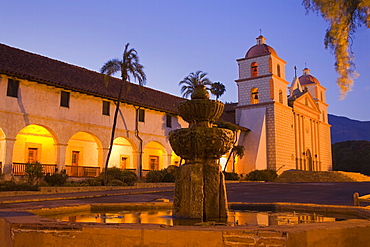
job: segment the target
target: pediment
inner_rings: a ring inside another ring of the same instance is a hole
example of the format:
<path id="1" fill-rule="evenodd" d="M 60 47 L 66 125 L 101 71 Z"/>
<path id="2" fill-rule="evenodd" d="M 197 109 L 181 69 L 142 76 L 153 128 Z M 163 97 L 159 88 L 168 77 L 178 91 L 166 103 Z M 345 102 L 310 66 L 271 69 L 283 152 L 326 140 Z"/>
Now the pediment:
<path id="1" fill-rule="evenodd" d="M 298 107 L 302 109 L 305 109 L 313 111 L 318 113 L 322 113 L 321 112 L 318 105 L 317 105 L 315 101 L 309 92 L 304 92 L 300 97 L 296 98 L 293 104 L 294 107 Z"/>

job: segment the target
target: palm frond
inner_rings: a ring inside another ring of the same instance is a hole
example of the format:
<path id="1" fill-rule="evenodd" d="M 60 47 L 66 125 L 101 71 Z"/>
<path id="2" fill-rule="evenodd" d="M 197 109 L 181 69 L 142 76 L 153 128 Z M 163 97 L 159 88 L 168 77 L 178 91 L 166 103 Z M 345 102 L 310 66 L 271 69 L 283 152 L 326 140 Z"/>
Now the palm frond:
<path id="1" fill-rule="evenodd" d="M 216 96 L 216 99 L 217 101 L 219 97 L 223 95 L 226 90 L 225 85 L 220 82 L 215 82 L 211 84 L 210 92 L 214 95 Z"/>
<path id="2" fill-rule="evenodd" d="M 206 77 L 207 73 L 204 72 L 199 70 L 200 71 L 192 72 L 186 77 L 181 81 L 179 83 L 180 86 L 183 85 L 181 89 L 181 92 L 185 98 L 192 94 L 195 89 L 196 86 L 203 85 L 208 86 L 212 85 L 211 81 Z M 210 90 L 209 86 L 205 88 L 208 90 Z"/>
<path id="3" fill-rule="evenodd" d="M 112 75 L 121 70 L 121 61 L 117 59 L 113 59 L 108 61 L 102 66 L 100 72 L 105 75 L 104 76 L 106 86 L 108 86 L 109 82 L 109 79 Z"/>

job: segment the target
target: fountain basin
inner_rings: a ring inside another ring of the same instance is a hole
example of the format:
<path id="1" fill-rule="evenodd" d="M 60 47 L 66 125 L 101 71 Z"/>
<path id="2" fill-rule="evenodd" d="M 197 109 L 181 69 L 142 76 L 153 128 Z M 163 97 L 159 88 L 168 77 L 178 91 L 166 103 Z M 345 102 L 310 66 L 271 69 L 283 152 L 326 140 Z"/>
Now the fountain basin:
<path id="1" fill-rule="evenodd" d="M 169 134 L 169 140 L 172 147 L 175 153 L 179 156 L 186 160 L 199 159 L 217 159 L 221 158 L 221 156 L 229 151 L 233 144 L 234 139 L 234 135 L 233 131 L 227 129 L 219 128 L 193 127 L 195 128 L 185 128 L 171 131 Z"/>
<path id="2" fill-rule="evenodd" d="M 197 123 L 199 127 L 200 126 L 207 127 L 212 127 L 212 123 L 219 119 L 223 112 L 224 108 L 224 104 L 221 102 L 216 100 L 202 99 L 192 99 L 192 100 L 180 102 L 178 106 L 178 109 L 181 116 L 191 127 Z"/>
<path id="3" fill-rule="evenodd" d="M 274 246 L 314 246 L 318 247 L 337 246 L 367 246 L 369 239 L 370 221 L 358 219 L 343 221 L 295 225 L 273 226 L 216 226 L 212 225 L 198 226 L 170 226 L 146 224 L 108 224 L 60 222 L 35 215 L 26 211 L 18 211 L 6 212 L 2 211 L 0 215 L 0 240 L 3 245 L 16 247 L 25 246 L 51 246 L 58 247 L 67 246 L 74 247 L 87 245 L 92 246 L 149 246 L 167 246 L 171 247 L 190 246 L 230 246 L 237 244 L 247 246 L 265 246 L 274 244 Z M 257 204 L 259 205 L 289 208 L 293 207 L 302 209 L 315 208 L 315 210 L 344 212 L 369 216 L 370 210 L 366 208 L 343 206 L 333 206 L 306 204 L 274 203 L 272 204 Z M 242 207 L 248 205 L 244 203 L 232 203 L 230 207 Z M 150 205 L 157 207 L 163 203 L 142 204 L 146 209 Z M 118 207 L 119 203 L 114 205 L 100 205 L 100 207 Z M 52 211 L 57 212 L 58 208 L 44 209 L 50 213 Z M 58 210 L 72 210 L 66 207 Z M 134 208 L 138 208 L 140 204 L 135 204 Z M 125 206 L 132 207 L 132 203 Z"/>
<path id="4" fill-rule="evenodd" d="M 165 207 L 149 208 L 145 210 L 128 210 L 126 206 L 120 207 L 116 206 L 114 210 L 107 207 L 103 210 L 92 205 L 90 210 L 83 210 L 79 207 L 77 211 L 64 212 L 60 214 L 44 215 L 45 217 L 59 221 L 71 222 L 110 223 L 114 223 L 127 224 L 131 223 L 150 224 L 155 224 L 172 226 L 176 225 L 181 226 L 192 226 L 217 225 L 232 225 L 236 226 L 241 225 L 257 226 L 290 225 L 313 223 L 331 222 L 352 219 L 366 218 L 366 216 L 333 212 L 314 211 L 306 208 L 295 208 L 295 210 L 287 210 L 283 208 L 278 209 L 275 205 L 269 204 L 265 205 L 245 204 L 239 205 L 235 204 L 229 206 L 234 209 L 229 209 L 227 219 L 220 221 L 216 219 L 202 223 L 201 219 L 186 219 L 173 217 L 171 208 Z"/>

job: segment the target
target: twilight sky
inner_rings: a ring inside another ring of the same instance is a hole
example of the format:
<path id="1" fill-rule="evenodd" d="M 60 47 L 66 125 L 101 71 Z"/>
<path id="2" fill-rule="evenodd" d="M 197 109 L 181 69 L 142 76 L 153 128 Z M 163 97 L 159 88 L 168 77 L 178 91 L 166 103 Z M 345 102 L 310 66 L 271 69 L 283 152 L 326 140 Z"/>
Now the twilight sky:
<path id="1" fill-rule="evenodd" d="M 109 59 L 121 57 L 126 42 L 137 50 L 147 75 L 147 87 L 180 96 L 180 88 L 177 83 L 190 73 L 199 70 L 207 72 L 210 81 L 219 81 L 225 84 L 227 91 L 219 100 L 226 102 L 237 102 L 237 88 L 234 80 L 238 78 L 236 59 L 244 57 L 249 48 L 257 43 L 255 39 L 260 33 L 267 38 L 267 44 L 274 48 L 280 57 L 287 62 L 286 69 L 286 80 L 291 82 L 294 75 L 294 66 L 297 66 L 299 76 L 306 63 L 311 72 L 327 90 L 327 102 L 329 106 L 329 113 L 364 121 L 370 121 L 370 30 L 363 27 L 357 30 L 352 48 L 355 55 L 356 70 L 360 75 L 355 81 L 355 85 L 344 100 L 339 100 L 339 90 L 336 84 L 336 74 L 334 68 L 334 58 L 329 50 L 325 50 L 323 42 L 325 31 L 328 25 L 321 17 L 311 12 L 307 15 L 300 0 L 262 0 L 256 1 L 238 0 L 72 0 L 1 0 L 0 9 L 0 43 L 1 43 L 99 72 L 101 66 Z"/>

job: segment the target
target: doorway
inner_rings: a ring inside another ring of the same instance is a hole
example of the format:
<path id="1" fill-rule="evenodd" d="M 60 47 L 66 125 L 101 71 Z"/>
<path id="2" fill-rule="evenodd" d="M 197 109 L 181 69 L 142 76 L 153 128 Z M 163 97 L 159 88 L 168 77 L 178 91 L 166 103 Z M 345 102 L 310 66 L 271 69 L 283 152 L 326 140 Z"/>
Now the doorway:
<path id="1" fill-rule="evenodd" d="M 78 176 L 78 167 L 79 161 L 80 151 L 72 151 L 72 163 L 71 172 L 72 176 Z"/>
<path id="2" fill-rule="evenodd" d="M 159 170 L 159 156 L 149 156 L 149 162 L 150 160 L 149 164 L 150 170 Z"/>
<path id="3" fill-rule="evenodd" d="M 37 161 L 38 161 L 38 148 L 28 148 L 28 163 L 33 163 Z"/>

